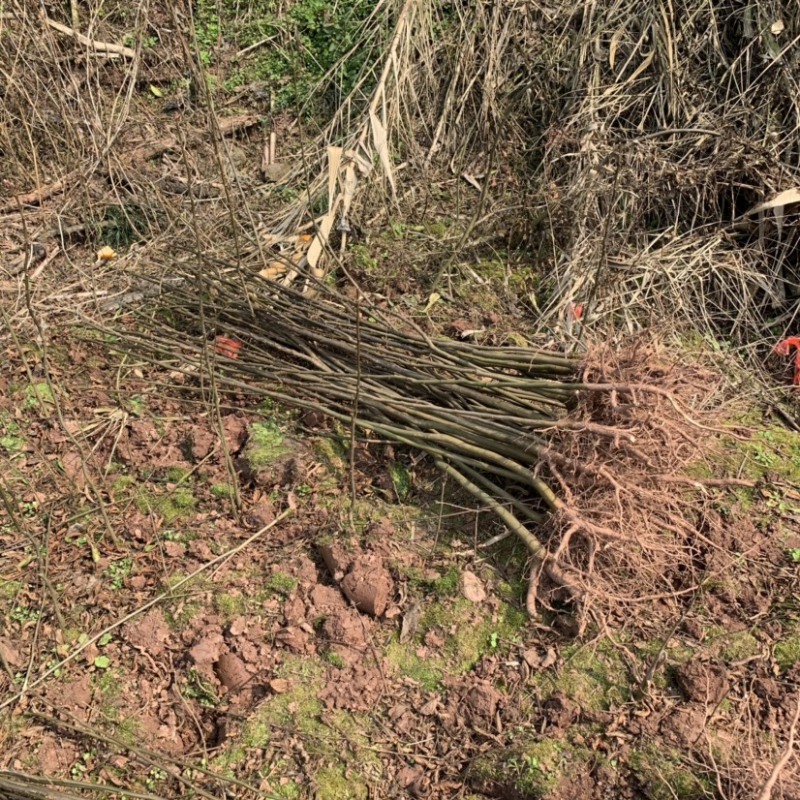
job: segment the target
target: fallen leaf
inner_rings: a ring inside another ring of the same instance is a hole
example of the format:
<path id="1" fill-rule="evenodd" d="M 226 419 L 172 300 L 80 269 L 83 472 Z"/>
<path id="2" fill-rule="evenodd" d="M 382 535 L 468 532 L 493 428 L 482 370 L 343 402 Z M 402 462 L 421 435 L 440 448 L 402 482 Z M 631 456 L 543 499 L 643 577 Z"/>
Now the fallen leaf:
<path id="1" fill-rule="evenodd" d="M 18 652 L 7 639 L 0 638 L 0 656 L 6 663 L 12 667 L 17 667 L 22 665 L 23 661 Z"/>
<path id="2" fill-rule="evenodd" d="M 434 697 L 422 706 L 419 710 L 419 714 L 422 716 L 431 716 L 435 714 L 439 706 L 439 702 L 438 698 Z"/>
<path id="3" fill-rule="evenodd" d="M 158 87 L 151 84 L 149 86 L 149 90 L 154 96 L 161 99 L 164 95 L 163 91 Z"/>
<path id="4" fill-rule="evenodd" d="M 462 595 L 469 601 L 477 604 L 483 602 L 486 598 L 486 592 L 482 582 L 479 577 L 470 571 L 464 571 L 462 575 Z"/>
<path id="5" fill-rule="evenodd" d="M 286 693 L 291 689 L 288 679 L 278 678 L 270 680 L 269 685 L 272 691 L 277 694 L 282 694 Z"/>
<path id="6" fill-rule="evenodd" d="M 796 187 L 781 192 L 770 199 L 754 207 L 749 213 L 757 213 L 761 211 L 782 207 L 788 204 L 800 202 L 800 190 Z"/>
<path id="7" fill-rule="evenodd" d="M 437 302 L 441 299 L 441 295 L 437 292 L 433 292 L 429 297 L 427 304 L 424 310 L 426 313 L 430 311 Z"/>

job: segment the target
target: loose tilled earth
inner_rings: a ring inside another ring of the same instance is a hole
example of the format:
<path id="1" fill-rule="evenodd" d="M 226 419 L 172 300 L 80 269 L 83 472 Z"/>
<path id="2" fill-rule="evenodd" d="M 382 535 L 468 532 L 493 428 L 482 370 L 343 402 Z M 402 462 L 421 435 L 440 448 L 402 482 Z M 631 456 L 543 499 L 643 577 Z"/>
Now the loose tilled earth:
<path id="1" fill-rule="evenodd" d="M 0 387 L 0 458 L 5 509 L 0 530 L 2 769 L 104 783 L 171 797 L 180 792 L 179 777 L 217 774 L 246 781 L 270 798 L 446 797 L 561 798 L 749 796 L 767 779 L 795 711 L 800 665 L 800 610 L 797 603 L 800 437 L 761 417 L 733 426 L 716 477 L 738 478 L 741 484 L 703 489 L 708 581 L 676 619 L 640 610 L 641 620 L 615 620 L 575 641 L 567 614 L 528 619 L 524 612 L 524 555 L 508 540 L 486 549 L 478 544 L 497 529 L 487 515 L 458 508 L 458 497 L 440 495 L 440 478 L 423 459 L 374 441 L 358 447 L 353 506 L 347 434 L 318 419 L 232 397 L 218 416 L 157 383 L 166 377 L 111 358 L 103 345 L 88 338 L 49 349 L 49 384 L 36 346 L 6 347 Z M 783 770 L 773 797 L 800 798 L 795 768 Z"/>

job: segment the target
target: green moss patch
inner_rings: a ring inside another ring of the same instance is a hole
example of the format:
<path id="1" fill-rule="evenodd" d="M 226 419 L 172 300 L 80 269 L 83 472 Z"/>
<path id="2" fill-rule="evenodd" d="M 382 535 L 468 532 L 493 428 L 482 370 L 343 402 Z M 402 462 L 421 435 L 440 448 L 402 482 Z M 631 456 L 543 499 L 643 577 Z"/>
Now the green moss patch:
<path id="1" fill-rule="evenodd" d="M 626 666 L 615 647 L 606 639 L 591 647 L 585 646 L 573 646 L 563 649 L 564 664 L 555 672 L 548 671 L 535 675 L 533 680 L 541 692 L 541 700 L 558 693 L 562 693 L 586 710 L 608 710 L 629 701 L 631 688 Z"/>
<path id="2" fill-rule="evenodd" d="M 793 628 L 788 636 L 784 638 L 775 645 L 774 652 L 774 657 L 779 666 L 784 669 L 788 669 L 792 667 L 800 661 L 800 628 Z"/>
<path id="3" fill-rule="evenodd" d="M 400 673 L 413 679 L 429 690 L 441 688 L 442 678 L 446 675 L 462 675 L 469 671 L 483 656 L 495 651 L 519 636 L 520 629 L 528 622 L 523 614 L 510 605 L 504 604 L 500 608 L 495 622 L 480 613 L 472 603 L 461 598 L 437 601 L 429 605 L 423 615 L 416 634 L 404 643 L 395 638 L 388 644 L 385 652 L 388 660 Z M 420 655 L 420 647 L 428 633 L 432 633 L 442 641 L 441 646 L 429 649 L 426 654 Z"/>
<path id="4" fill-rule="evenodd" d="M 683 763 L 678 752 L 670 752 L 652 745 L 651 747 L 632 753 L 629 764 L 650 800 L 704 800 L 715 795 L 714 787 L 707 776 L 695 772 Z"/>
<path id="5" fill-rule="evenodd" d="M 191 489 L 185 486 L 179 486 L 170 493 L 161 495 L 154 495 L 144 489 L 140 490 L 136 495 L 135 502 L 137 509 L 144 514 L 153 513 L 161 517 L 166 525 L 170 525 L 190 512 L 196 506 L 196 499 Z"/>
<path id="6" fill-rule="evenodd" d="M 555 790 L 562 779 L 579 771 L 579 766 L 591 763 L 592 755 L 586 748 L 575 747 L 565 740 L 543 739 L 509 750 L 492 750 L 477 759 L 470 769 L 468 777 L 471 785 L 489 790 L 493 796 L 520 796 L 535 799 L 548 797 Z"/>
<path id="7" fill-rule="evenodd" d="M 277 670 L 276 676 L 288 682 L 288 691 L 268 697 L 247 721 L 239 737 L 216 761 L 219 766 L 229 768 L 244 760 L 250 750 L 267 748 L 275 735 L 290 730 L 302 737 L 305 750 L 320 766 L 313 776 L 316 789 L 315 797 L 333 800 L 365 800 L 368 795 L 368 782 L 381 780 L 382 766 L 379 758 L 370 748 L 371 721 L 368 717 L 340 711 L 326 712 L 318 696 L 324 685 L 324 668 L 317 661 L 304 658 L 289 658 Z M 287 760 L 283 767 L 289 774 L 297 767 Z M 276 796 L 291 798 L 298 795 L 288 788 L 287 793 Z M 279 777 L 280 770 L 273 769 L 272 778 Z"/>
<path id="8" fill-rule="evenodd" d="M 249 429 L 249 436 L 244 455 L 253 470 L 258 470 L 273 464 L 290 453 L 290 449 L 285 443 L 285 437 L 277 425 L 270 421 L 252 423 Z"/>

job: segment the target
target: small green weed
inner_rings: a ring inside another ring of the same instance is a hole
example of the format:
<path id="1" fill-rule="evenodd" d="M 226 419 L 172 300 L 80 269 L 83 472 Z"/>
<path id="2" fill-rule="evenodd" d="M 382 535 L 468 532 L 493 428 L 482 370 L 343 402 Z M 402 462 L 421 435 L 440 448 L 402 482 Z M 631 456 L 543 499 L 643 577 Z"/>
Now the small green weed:
<path id="1" fill-rule="evenodd" d="M 24 394 L 24 400 L 22 406 L 23 410 L 30 411 L 38 408 L 45 409 L 46 407 L 55 405 L 55 398 L 52 389 L 48 383 L 44 382 L 29 384 L 25 389 Z"/>
<path id="2" fill-rule="evenodd" d="M 40 615 L 40 611 L 23 605 L 16 605 L 11 608 L 9 615 L 11 620 L 20 624 L 38 621 Z"/>
<path id="3" fill-rule="evenodd" d="M 105 570 L 105 574 L 109 577 L 111 586 L 117 590 L 122 589 L 126 578 L 130 576 L 133 565 L 133 560 L 129 558 L 125 558 L 117 562 L 112 562 Z"/>
<path id="4" fill-rule="evenodd" d="M 146 787 L 149 792 L 154 792 L 159 784 L 167 779 L 167 773 L 164 769 L 154 767 L 149 772 L 145 782 Z"/>
<path id="5" fill-rule="evenodd" d="M 411 489 L 411 477 L 405 466 L 398 462 L 394 462 L 389 467 L 389 473 L 396 493 L 398 498 L 401 502 L 406 499 Z"/>
<path id="6" fill-rule="evenodd" d="M 216 706 L 219 700 L 212 686 L 203 677 L 197 670 L 190 669 L 188 673 L 188 679 L 182 693 L 188 698 L 196 700 L 203 706 L 208 708 L 212 708 Z"/>

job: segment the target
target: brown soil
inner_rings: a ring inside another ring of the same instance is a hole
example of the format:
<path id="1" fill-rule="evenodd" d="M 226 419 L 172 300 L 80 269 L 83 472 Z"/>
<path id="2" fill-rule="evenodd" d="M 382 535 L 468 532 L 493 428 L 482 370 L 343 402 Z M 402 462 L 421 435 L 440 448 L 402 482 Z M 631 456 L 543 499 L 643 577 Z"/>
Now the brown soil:
<path id="1" fill-rule="evenodd" d="M 446 543 L 436 540 L 436 518 L 426 517 L 423 473 L 417 507 L 387 504 L 376 495 L 376 453 L 366 455 L 357 475 L 361 519 L 354 533 L 340 507 L 348 498 L 346 473 L 331 472 L 309 437 L 288 474 L 284 460 L 241 479 L 243 509 L 239 516 L 211 488 L 230 482 L 223 446 L 234 459 L 246 448 L 254 414 L 242 399 L 223 413 L 221 427 L 208 415 L 187 414 L 182 399 L 154 391 L 150 377 L 126 379 L 123 398 L 145 397 L 146 411 L 130 415 L 106 389 L 106 356 L 95 346 L 80 344 L 50 369 L 59 382 L 63 429 L 49 407 L 20 409 L 22 358 L 11 351 L 12 372 L 0 401 L 4 420 L 22 420 L 19 448 L 5 455 L 5 483 L 14 516 L 2 520 L 3 630 L 0 653 L 8 670 L 0 679 L 6 714 L 2 767 L 56 777 L 148 782 L 140 753 L 124 745 L 127 730 L 159 765 L 204 758 L 267 792 L 296 787 L 300 796 L 326 796 L 316 782 L 340 768 L 379 797 L 508 797 L 587 798 L 661 796 L 659 786 L 682 786 L 691 798 L 714 790 L 718 777 L 728 797 L 744 797 L 765 781 L 795 710 L 798 675 L 785 656 L 796 571 L 787 562 L 776 516 L 767 527 L 755 522 L 763 504 L 743 515 L 734 502 L 720 514 L 705 504 L 693 560 L 712 577 L 702 594 L 655 602 L 626 620 L 613 614 L 613 597 L 606 603 L 607 630 L 589 628 L 578 648 L 555 613 L 526 623 L 520 609 L 511 629 L 503 620 L 524 601 L 504 579 L 503 559 L 485 565 L 472 547 L 472 515 L 453 518 Z M 149 608 L 143 606 L 184 576 L 218 558 L 213 567 Z M 295 511 L 239 552 L 222 555 L 277 518 L 290 501 Z M 785 770 L 777 783 L 783 797 L 799 797 L 792 770 Z M 266 713 L 270 734 L 261 745 L 250 727 Z M 47 543 L 45 567 L 30 548 L 31 536 Z M 519 580 L 524 564 L 511 547 L 510 578 Z M 473 651 L 463 650 L 471 631 L 486 630 Z M 78 656 L 48 675 L 55 661 L 76 652 Z M 727 504 L 727 489 L 714 489 L 715 504 Z M 174 792 L 166 767 L 160 792 Z M 73 363 L 88 365 L 76 381 Z"/>

